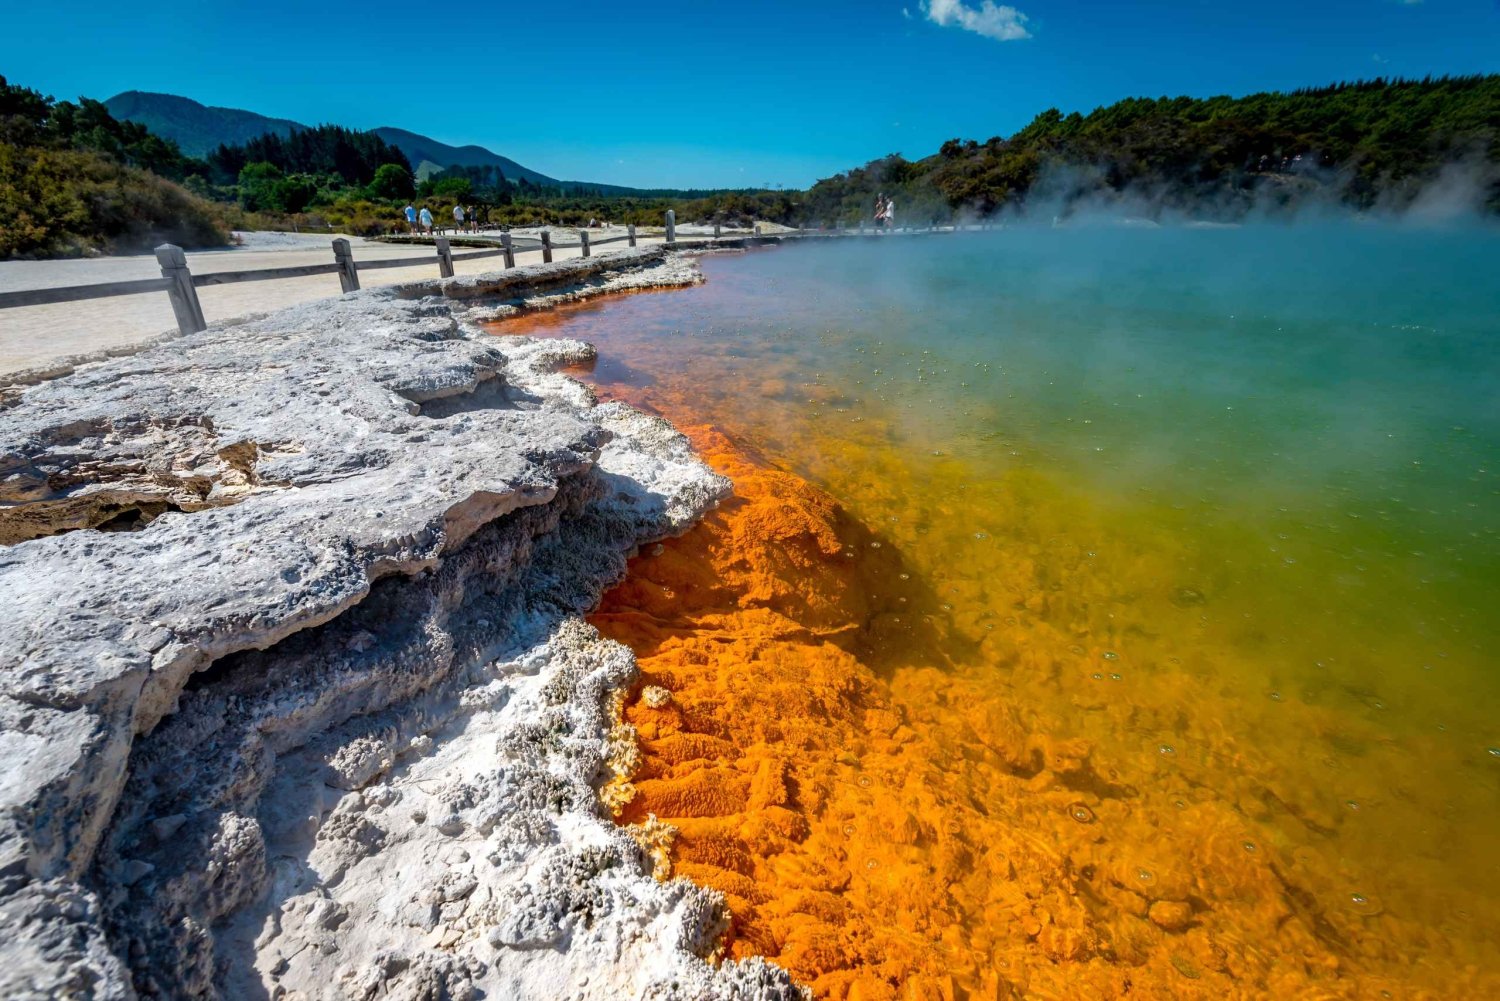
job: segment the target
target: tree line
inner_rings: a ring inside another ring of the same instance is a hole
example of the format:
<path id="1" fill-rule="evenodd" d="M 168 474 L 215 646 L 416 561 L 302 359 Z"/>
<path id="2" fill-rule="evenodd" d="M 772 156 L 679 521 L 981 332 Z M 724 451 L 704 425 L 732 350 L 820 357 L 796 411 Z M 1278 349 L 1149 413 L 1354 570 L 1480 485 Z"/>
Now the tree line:
<path id="1" fill-rule="evenodd" d="M 1403 80 L 1380 79 L 1244 97 L 1126 99 L 1084 114 L 1047 109 L 1009 139 L 949 140 L 934 154 L 914 162 L 894 154 L 816 184 L 808 193 L 809 211 L 816 217 L 849 221 L 865 216 L 879 191 L 895 196 L 909 221 L 941 221 L 1041 206 L 1065 214 L 1078 205 L 1129 201 L 1137 209 L 1236 219 L 1252 211 L 1290 211 L 1316 201 L 1357 210 L 1404 207 L 1450 172 L 1461 172 L 1478 210 L 1500 213 L 1500 74 Z"/>
<path id="2" fill-rule="evenodd" d="M 203 162 L 184 156 L 176 144 L 153 134 L 142 125 L 116 120 L 98 100 L 57 101 L 32 89 L 13 85 L 0 75 L 0 219 L 0 259 L 138 251 L 166 241 L 186 246 L 223 245 L 229 230 L 218 208 L 175 183 L 204 170 Z"/>

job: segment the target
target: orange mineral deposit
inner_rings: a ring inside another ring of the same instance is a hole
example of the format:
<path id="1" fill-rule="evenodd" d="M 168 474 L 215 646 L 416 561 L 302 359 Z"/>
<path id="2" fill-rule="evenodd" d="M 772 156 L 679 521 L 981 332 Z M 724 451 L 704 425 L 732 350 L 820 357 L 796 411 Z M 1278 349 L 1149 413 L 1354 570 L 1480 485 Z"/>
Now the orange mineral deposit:
<path id="1" fill-rule="evenodd" d="M 1164 997 L 1379 997 L 1380 986 L 1357 987 L 1339 972 L 1358 950 L 1354 935 L 1364 916 L 1324 914 L 1288 893 L 1280 870 L 1332 861 L 1284 856 L 1272 845 L 1257 845 L 1234 810 L 1194 800 L 1136 808 L 1086 740 L 1048 736 L 1023 706 L 1005 705 L 954 664 L 909 664 L 914 649 L 942 647 L 930 631 L 928 601 L 893 550 L 804 481 L 767 467 L 710 428 L 689 430 L 699 453 L 736 483 L 734 496 L 690 533 L 633 562 L 629 579 L 607 596 L 593 624 L 638 652 L 643 678 L 623 713 L 639 734 L 643 760 L 621 822 L 639 824 L 653 816 L 677 829 L 671 873 L 723 891 L 733 916 L 727 954 L 769 956 L 827 998 Z"/>
<path id="2" fill-rule="evenodd" d="M 732 336 L 674 336 L 676 294 L 628 299 L 625 312 L 651 334 L 609 319 L 620 304 L 567 309 L 546 321 L 509 321 L 500 330 L 581 336 L 601 347 L 594 385 L 683 427 L 704 459 L 734 482 L 734 494 L 688 533 L 640 555 L 591 620 L 637 653 L 642 677 L 619 707 L 639 736 L 639 765 L 619 817 L 656 850 L 660 878 L 686 878 L 721 891 L 733 916 L 723 953 L 771 958 L 825 999 L 1431 999 L 1500 997 L 1492 944 L 1477 929 L 1498 915 L 1483 893 L 1427 893 L 1427 875 L 1443 872 L 1445 814 L 1387 808 L 1394 798 L 1419 803 L 1434 733 L 1392 736 L 1379 717 L 1353 715 L 1319 689 L 1264 690 L 1275 649 L 1240 616 L 1229 580 L 1198 572 L 1195 525 L 1171 512 L 1143 517 L 1090 502 L 1038 470 L 989 467 L 891 446 L 895 417 L 873 405 L 854 413 L 844 392 L 761 349 L 746 380 L 748 348 Z"/>

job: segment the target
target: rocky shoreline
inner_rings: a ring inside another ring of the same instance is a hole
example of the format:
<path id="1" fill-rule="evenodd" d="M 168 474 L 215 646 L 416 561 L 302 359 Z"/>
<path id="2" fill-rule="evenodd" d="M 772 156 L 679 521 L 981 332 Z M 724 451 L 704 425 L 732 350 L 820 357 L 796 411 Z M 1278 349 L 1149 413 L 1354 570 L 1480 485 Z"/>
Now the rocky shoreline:
<path id="1" fill-rule="evenodd" d="M 611 701 L 636 675 L 631 652 L 581 621 L 638 547 L 681 532 L 728 491 L 671 426 L 619 404 L 598 405 L 588 388 L 556 371 L 592 355 L 582 342 L 484 336 L 473 324 L 509 312 L 626 289 L 696 282 L 693 264 L 658 248 L 345 295 L 169 341 L 0 395 L 0 596 L 10 621 L 0 640 L 0 740 L 10 764 L 0 797 L 0 918 L 11 933 L 0 947 L 0 990 L 8 997 L 464 998 L 493 997 L 795 998 L 803 991 L 764 961 L 708 963 L 725 918 L 720 897 L 682 881 L 655 882 L 650 851 L 611 823 L 599 790 L 632 770 L 633 738 L 616 724 Z"/>

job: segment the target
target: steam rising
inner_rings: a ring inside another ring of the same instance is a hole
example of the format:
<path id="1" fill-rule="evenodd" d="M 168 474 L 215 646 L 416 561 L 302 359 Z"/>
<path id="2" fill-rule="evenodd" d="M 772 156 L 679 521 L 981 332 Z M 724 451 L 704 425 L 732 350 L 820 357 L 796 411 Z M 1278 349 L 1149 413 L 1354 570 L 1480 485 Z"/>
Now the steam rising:
<path id="1" fill-rule="evenodd" d="M 1371 210 L 1360 212 L 1345 199 L 1354 179 L 1350 171 L 1329 169 L 1312 164 L 1284 174 L 1262 176 L 1246 187 L 1228 183 L 1188 190 L 1166 182 L 1142 182 L 1118 188 L 1108 186 L 1100 166 L 1048 164 L 1022 202 L 1004 207 L 999 217 L 1008 222 L 1078 223 L 1090 220 L 1146 222 L 1164 224 L 1324 221 L 1351 216 L 1424 225 L 1442 225 L 1493 219 L 1493 209 L 1500 196 L 1500 164 L 1477 152 L 1443 165 L 1433 177 L 1411 177 L 1386 189 Z M 956 213 L 960 222 L 976 222 L 985 216 L 977 206 Z"/>

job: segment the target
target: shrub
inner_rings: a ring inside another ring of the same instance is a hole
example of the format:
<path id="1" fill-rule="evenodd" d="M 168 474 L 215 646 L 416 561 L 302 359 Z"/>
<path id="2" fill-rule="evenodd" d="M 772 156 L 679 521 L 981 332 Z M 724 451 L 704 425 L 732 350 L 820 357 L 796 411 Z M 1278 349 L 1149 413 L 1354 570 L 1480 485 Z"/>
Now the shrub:
<path id="1" fill-rule="evenodd" d="M 90 252 L 135 253 L 168 242 L 189 248 L 224 245 L 229 237 L 216 207 L 174 183 L 140 169 L 124 166 L 96 152 L 0 144 L 0 217 L 8 221 L 0 230 L 0 258 L 79 255 Z"/>

